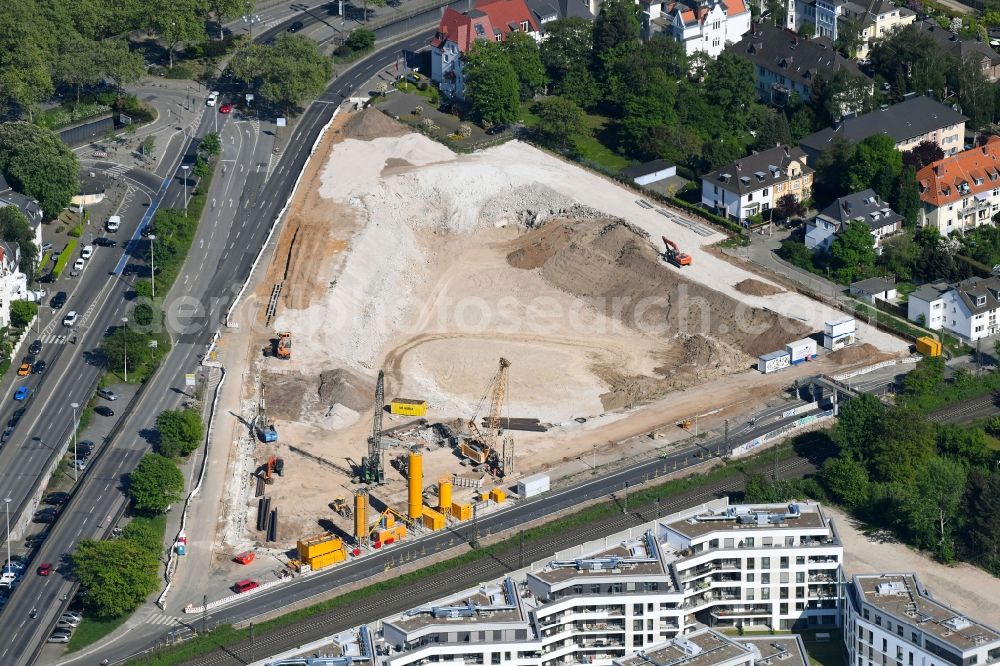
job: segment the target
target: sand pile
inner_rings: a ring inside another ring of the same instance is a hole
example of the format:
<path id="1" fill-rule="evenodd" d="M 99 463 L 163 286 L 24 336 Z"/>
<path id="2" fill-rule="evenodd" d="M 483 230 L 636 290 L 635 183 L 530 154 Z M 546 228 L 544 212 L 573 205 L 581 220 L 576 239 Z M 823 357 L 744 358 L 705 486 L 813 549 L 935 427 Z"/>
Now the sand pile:
<path id="1" fill-rule="evenodd" d="M 735 285 L 735 288 L 742 293 L 754 296 L 770 296 L 783 293 L 785 290 L 773 285 L 752 278 L 748 278 Z"/>
<path id="2" fill-rule="evenodd" d="M 894 354 L 884 353 L 880 351 L 874 345 L 867 343 L 863 344 L 848 346 L 829 354 L 827 358 L 835 363 L 844 365 L 864 362 L 877 363 L 894 357 Z"/>
<path id="3" fill-rule="evenodd" d="M 326 371 L 320 373 L 317 391 L 320 402 L 327 404 L 340 404 L 356 411 L 370 408 L 374 401 L 375 382 L 358 374 L 342 368 Z"/>
<path id="4" fill-rule="evenodd" d="M 359 411 L 370 409 L 373 401 L 375 381 L 345 369 L 339 368 L 322 372 L 318 375 L 306 375 L 295 372 L 266 372 L 262 374 L 268 417 L 283 421 L 294 421 L 318 425 L 333 429 L 346 427 L 357 420 Z"/>
<path id="5" fill-rule="evenodd" d="M 400 136 L 410 131 L 405 125 L 372 108 L 368 108 L 352 115 L 344 125 L 341 131 L 346 137 L 362 140 L 369 140 L 386 137 Z"/>

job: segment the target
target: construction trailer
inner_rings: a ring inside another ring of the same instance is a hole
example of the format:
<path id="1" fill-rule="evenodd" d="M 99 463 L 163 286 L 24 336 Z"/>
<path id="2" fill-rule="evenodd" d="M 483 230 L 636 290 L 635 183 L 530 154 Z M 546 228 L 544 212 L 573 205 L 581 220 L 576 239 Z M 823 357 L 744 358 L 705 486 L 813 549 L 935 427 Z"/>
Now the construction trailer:
<path id="1" fill-rule="evenodd" d="M 942 352 L 942 346 L 940 341 L 926 336 L 916 338 L 915 343 L 916 351 L 925 356 L 933 357 L 940 356 Z"/>
<path id="2" fill-rule="evenodd" d="M 836 320 L 825 322 L 824 328 L 823 347 L 829 350 L 835 351 L 855 343 L 856 339 L 856 323 L 854 317 L 847 317 Z"/>
<path id="3" fill-rule="evenodd" d="M 502 412 L 506 406 L 506 400 L 510 363 L 506 358 L 500 358 L 497 371 L 491 379 L 474 415 L 467 423 L 469 436 L 461 439 L 459 449 L 462 455 L 478 464 L 486 464 L 492 474 L 501 477 L 514 473 L 514 444 L 512 438 L 504 437 Z M 477 424 L 479 415 L 488 400 L 489 408 L 484 420 L 486 426 L 481 430 Z"/>
<path id="4" fill-rule="evenodd" d="M 279 332 L 278 337 L 275 343 L 275 356 L 280 359 L 290 359 L 292 346 L 291 336 L 291 332 Z"/>
<path id="5" fill-rule="evenodd" d="M 760 372 L 764 374 L 769 374 L 788 367 L 791 365 L 789 352 L 786 350 L 781 350 L 762 355 L 758 358 L 757 367 Z"/>
<path id="6" fill-rule="evenodd" d="M 805 338 L 787 343 L 786 350 L 790 357 L 790 363 L 793 365 L 806 361 L 815 359 L 817 354 L 817 346 L 816 341 L 810 338 Z"/>
<path id="7" fill-rule="evenodd" d="M 310 566 L 314 571 L 345 560 L 347 554 L 343 540 L 328 532 L 325 532 L 297 541 L 297 552 L 299 561 Z"/>
<path id="8" fill-rule="evenodd" d="M 382 422 L 382 417 L 384 409 L 384 371 L 379 371 L 376 385 L 372 429 L 372 433 L 368 439 L 368 454 L 362 460 L 361 480 L 365 483 L 379 485 L 384 482 L 384 459 L 381 442 Z"/>
<path id="9" fill-rule="evenodd" d="M 518 481 L 517 486 L 517 494 L 523 498 L 529 498 L 550 490 L 550 479 L 548 475 L 544 474 L 536 474 L 524 478 Z"/>
<path id="10" fill-rule="evenodd" d="M 422 400 L 401 398 L 395 398 L 390 403 L 390 413 L 396 415 L 416 416 L 421 417 L 426 415 L 427 409 L 427 404 L 426 400 Z"/>
<path id="11" fill-rule="evenodd" d="M 692 265 L 692 259 L 688 254 L 681 252 L 677 244 L 664 236 L 663 235 L 662 240 L 665 246 L 664 258 L 672 265 L 679 268 Z"/>

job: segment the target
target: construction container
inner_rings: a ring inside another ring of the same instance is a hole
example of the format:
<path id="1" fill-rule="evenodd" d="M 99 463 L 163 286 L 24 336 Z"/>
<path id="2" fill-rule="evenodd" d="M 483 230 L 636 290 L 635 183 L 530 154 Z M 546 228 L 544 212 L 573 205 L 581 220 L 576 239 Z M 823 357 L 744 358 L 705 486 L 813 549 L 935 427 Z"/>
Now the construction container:
<path id="1" fill-rule="evenodd" d="M 405 525 L 400 524 L 388 529 L 376 530 L 375 539 L 384 543 L 390 543 L 394 541 L 402 540 L 406 537 L 407 531 Z"/>
<path id="2" fill-rule="evenodd" d="M 437 531 L 443 529 L 445 525 L 445 517 L 443 514 L 428 507 L 423 507 L 421 518 L 422 523 L 424 527 L 432 531 Z"/>
<path id="3" fill-rule="evenodd" d="M 790 363 L 793 365 L 816 358 L 817 348 L 816 341 L 810 338 L 803 339 L 794 341 L 787 344 L 786 349 L 790 356 Z"/>
<path id="4" fill-rule="evenodd" d="M 836 320 L 825 322 L 824 331 L 824 335 L 832 338 L 836 338 L 843 335 L 856 333 L 856 320 L 852 317 L 846 317 Z"/>
<path id="5" fill-rule="evenodd" d="M 518 495 L 523 498 L 533 497 L 549 490 L 550 488 L 550 480 L 548 475 L 544 474 L 536 474 L 524 478 L 518 481 L 517 488 Z"/>
<path id="6" fill-rule="evenodd" d="M 301 561 L 307 562 L 315 558 L 337 550 L 343 550 L 344 545 L 342 540 L 328 532 L 297 541 L 298 557 Z"/>
<path id="7" fill-rule="evenodd" d="M 427 404 L 426 400 L 422 400 L 399 398 L 395 398 L 390 403 L 390 413 L 399 415 L 414 416 L 426 416 Z"/>
<path id="8" fill-rule="evenodd" d="M 835 351 L 854 344 L 856 342 L 855 333 L 851 332 L 834 337 L 824 334 L 824 338 L 823 347 L 829 350 Z"/>
<path id="9" fill-rule="evenodd" d="M 917 352 L 926 356 L 936 357 L 941 355 L 942 351 L 942 346 L 940 341 L 926 336 L 916 338 L 915 343 Z"/>
<path id="10" fill-rule="evenodd" d="M 422 495 L 422 454 L 416 450 L 412 450 L 409 454 L 408 473 L 408 515 L 411 520 L 420 520 L 422 515 L 423 502 Z"/>
<path id="11" fill-rule="evenodd" d="M 790 354 L 784 350 L 780 350 L 763 355 L 758 358 L 757 368 L 762 373 L 767 374 L 772 373 L 790 366 Z"/>
<path id="12" fill-rule="evenodd" d="M 468 504 L 453 503 L 451 506 L 451 513 L 454 518 L 461 521 L 470 520 L 472 517 L 472 507 Z"/>
<path id="13" fill-rule="evenodd" d="M 438 484 L 438 510 L 444 512 L 449 510 L 452 504 L 452 483 L 450 477 L 444 476 L 439 479 Z"/>
<path id="14" fill-rule="evenodd" d="M 312 558 L 307 562 L 313 570 L 317 570 L 342 562 L 346 559 L 346 551 L 342 548 Z"/>
<path id="15" fill-rule="evenodd" d="M 506 492 L 500 488 L 494 488 L 489 491 L 488 499 L 489 499 L 499 504 L 504 502 L 506 498 Z"/>

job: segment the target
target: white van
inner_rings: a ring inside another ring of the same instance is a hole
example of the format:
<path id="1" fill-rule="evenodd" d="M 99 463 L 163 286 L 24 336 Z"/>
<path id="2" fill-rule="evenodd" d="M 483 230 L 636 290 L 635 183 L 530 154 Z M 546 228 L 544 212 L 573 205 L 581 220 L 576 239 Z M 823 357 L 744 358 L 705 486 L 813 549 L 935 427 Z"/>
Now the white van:
<path id="1" fill-rule="evenodd" d="M 113 233 L 119 230 L 121 222 L 120 216 L 114 215 L 110 216 L 106 224 L 107 231 Z"/>
<path id="2" fill-rule="evenodd" d="M 206 105 L 210 107 L 216 106 L 217 101 L 220 94 L 218 91 L 213 91 L 209 93 L 209 94 L 206 100 Z"/>

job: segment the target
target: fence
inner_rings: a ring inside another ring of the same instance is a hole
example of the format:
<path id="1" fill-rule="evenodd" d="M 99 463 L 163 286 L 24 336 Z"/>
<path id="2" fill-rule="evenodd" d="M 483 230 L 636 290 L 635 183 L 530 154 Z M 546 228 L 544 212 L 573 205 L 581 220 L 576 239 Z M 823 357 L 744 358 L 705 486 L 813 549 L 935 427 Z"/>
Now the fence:
<path id="1" fill-rule="evenodd" d="M 60 139 L 70 147 L 76 147 L 90 142 L 96 139 L 104 136 L 115 127 L 113 116 L 111 113 L 104 116 L 86 121 L 77 125 L 65 128 L 59 131 Z"/>
<path id="2" fill-rule="evenodd" d="M 735 458 L 743 456 L 769 442 L 791 434 L 800 429 L 832 419 L 835 415 L 832 409 L 813 415 L 805 416 L 792 423 L 780 427 L 734 448 L 731 453 L 731 457 Z"/>

